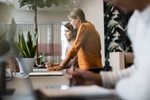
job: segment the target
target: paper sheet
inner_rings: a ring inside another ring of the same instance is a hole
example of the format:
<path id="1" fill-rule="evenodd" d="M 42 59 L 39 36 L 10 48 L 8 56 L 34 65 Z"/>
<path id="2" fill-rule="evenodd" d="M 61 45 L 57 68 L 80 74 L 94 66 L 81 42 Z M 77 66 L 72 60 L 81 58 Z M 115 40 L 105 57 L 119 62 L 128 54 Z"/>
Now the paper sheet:
<path id="1" fill-rule="evenodd" d="M 67 89 L 63 90 L 59 89 L 42 89 L 38 90 L 40 91 L 40 95 L 41 94 L 45 97 L 50 99 L 51 98 L 63 97 L 70 98 L 98 98 L 111 97 L 115 97 L 116 95 L 115 90 L 113 89 L 108 89 L 101 87 L 100 87 L 96 85 L 93 85 L 89 86 L 77 86 L 71 87 Z"/>
<path id="2" fill-rule="evenodd" d="M 61 71 L 47 71 L 43 70 L 41 71 L 37 70 L 37 71 L 30 72 L 29 75 L 30 76 L 59 76 L 63 75 L 63 72 Z"/>

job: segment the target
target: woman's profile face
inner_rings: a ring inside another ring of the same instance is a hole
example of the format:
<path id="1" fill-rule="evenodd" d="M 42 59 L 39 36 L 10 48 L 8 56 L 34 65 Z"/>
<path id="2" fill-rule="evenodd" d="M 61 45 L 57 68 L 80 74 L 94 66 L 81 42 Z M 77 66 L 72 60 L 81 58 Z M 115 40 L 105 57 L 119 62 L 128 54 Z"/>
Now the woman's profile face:
<path id="1" fill-rule="evenodd" d="M 64 34 L 68 42 L 70 42 L 73 38 L 73 34 L 69 29 L 65 27 L 64 31 L 65 33 Z"/>
<path id="2" fill-rule="evenodd" d="M 70 21 L 70 23 L 73 27 L 74 29 L 78 29 L 79 27 L 79 22 L 78 18 L 74 19 L 73 19 L 69 17 L 68 17 Z"/>

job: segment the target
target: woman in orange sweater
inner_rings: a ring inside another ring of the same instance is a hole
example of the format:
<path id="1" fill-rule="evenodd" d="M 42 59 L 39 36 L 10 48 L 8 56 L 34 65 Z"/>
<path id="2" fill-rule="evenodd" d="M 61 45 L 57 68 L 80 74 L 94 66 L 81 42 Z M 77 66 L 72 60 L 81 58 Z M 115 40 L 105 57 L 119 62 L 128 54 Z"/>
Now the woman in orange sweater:
<path id="1" fill-rule="evenodd" d="M 85 19 L 85 15 L 82 9 L 78 8 L 75 8 L 71 10 L 68 16 L 69 20 L 70 20 L 70 24 L 75 28 L 73 29 L 78 29 L 75 41 L 74 42 L 72 47 L 68 53 L 66 57 L 58 66 L 50 67 L 49 66 L 48 70 L 60 70 L 64 68 L 70 60 L 74 58 L 77 54 L 78 58 L 78 62 L 79 68 L 85 70 L 89 70 L 93 72 L 99 73 L 102 69 L 103 70 L 101 58 L 101 47 L 100 36 L 98 32 L 96 30 L 93 24 L 92 24 Z"/>

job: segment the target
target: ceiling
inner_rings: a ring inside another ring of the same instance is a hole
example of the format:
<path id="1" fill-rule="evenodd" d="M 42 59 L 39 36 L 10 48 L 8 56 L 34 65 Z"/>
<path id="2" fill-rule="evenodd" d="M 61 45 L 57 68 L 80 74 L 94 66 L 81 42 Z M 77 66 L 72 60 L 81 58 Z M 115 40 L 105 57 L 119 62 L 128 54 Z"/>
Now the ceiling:
<path id="1" fill-rule="evenodd" d="M 59 4 L 59 6 L 57 7 L 54 5 L 53 4 L 50 8 L 44 7 L 46 8 L 38 8 L 39 11 L 69 11 L 69 9 L 71 9 L 75 7 L 78 7 L 80 4 L 82 0 L 58 0 Z M 10 5 L 14 5 L 14 7 L 18 10 L 27 10 L 28 8 L 29 7 L 25 6 L 21 8 L 20 9 L 18 1 L 20 0 L 0 0 L 0 4 L 4 4 L 8 6 Z"/>

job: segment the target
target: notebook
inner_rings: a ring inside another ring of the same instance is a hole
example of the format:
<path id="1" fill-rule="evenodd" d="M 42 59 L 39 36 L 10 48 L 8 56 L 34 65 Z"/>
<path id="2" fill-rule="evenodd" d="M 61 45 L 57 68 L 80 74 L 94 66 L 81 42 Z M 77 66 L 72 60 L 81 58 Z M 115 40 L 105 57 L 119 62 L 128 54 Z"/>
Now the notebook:
<path id="1" fill-rule="evenodd" d="M 41 69 L 33 69 L 33 72 L 31 72 L 30 71 L 29 76 L 62 76 L 63 74 L 62 70 L 58 71 L 47 71 L 47 69 L 45 68 Z"/>
<path id="2" fill-rule="evenodd" d="M 31 72 L 30 71 L 29 76 L 59 76 L 63 75 L 62 71 L 44 71 L 46 72 L 42 71 L 44 72 L 36 71 L 38 72 Z"/>
<path id="3" fill-rule="evenodd" d="M 96 85 L 91 85 L 87 86 L 78 86 L 70 87 L 66 89 L 58 90 L 60 89 L 50 88 L 51 89 L 44 88 L 36 91 L 37 93 L 37 94 L 41 95 L 40 98 L 40 99 L 45 98 L 47 99 L 45 100 L 120 100 L 120 98 L 118 97 L 113 89 L 108 89 L 101 87 L 100 87 Z"/>

